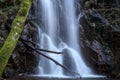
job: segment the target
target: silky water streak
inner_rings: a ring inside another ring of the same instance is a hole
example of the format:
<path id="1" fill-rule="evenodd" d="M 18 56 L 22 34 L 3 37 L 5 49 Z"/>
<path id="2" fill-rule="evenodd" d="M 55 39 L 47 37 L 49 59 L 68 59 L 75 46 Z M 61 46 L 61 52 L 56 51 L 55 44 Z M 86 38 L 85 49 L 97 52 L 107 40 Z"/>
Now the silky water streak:
<path id="1" fill-rule="evenodd" d="M 86 77 L 93 74 L 91 70 L 86 64 L 82 57 L 79 44 L 79 24 L 77 20 L 75 5 L 75 0 L 38 0 L 37 5 L 38 8 L 36 12 L 37 15 L 36 16 L 38 19 L 39 20 L 35 22 L 39 25 L 38 32 L 39 30 L 39 40 L 40 48 L 48 50 L 63 52 L 63 54 L 59 54 L 43 53 L 50 57 L 52 58 L 61 64 L 65 66 L 72 71 L 78 73 L 83 77 Z M 69 72 L 65 70 L 58 65 L 57 65 L 53 62 L 52 61 L 41 56 L 40 55 L 39 70 L 39 75 L 42 76 L 54 76 L 58 77 L 65 76 L 71 76 L 73 75 Z M 42 16 L 39 16 L 40 15 Z"/>

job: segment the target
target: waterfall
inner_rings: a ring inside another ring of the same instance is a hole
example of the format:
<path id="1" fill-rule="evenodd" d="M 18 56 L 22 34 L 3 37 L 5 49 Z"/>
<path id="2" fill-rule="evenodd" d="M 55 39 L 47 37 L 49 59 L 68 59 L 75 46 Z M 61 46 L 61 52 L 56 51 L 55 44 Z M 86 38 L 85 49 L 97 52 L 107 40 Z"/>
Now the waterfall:
<path id="1" fill-rule="evenodd" d="M 79 37 L 79 23 L 77 20 L 75 5 L 75 0 L 38 0 L 37 4 L 37 8 L 38 8 L 36 12 L 36 16 L 38 20 L 36 22 L 39 26 L 38 30 L 39 32 L 39 40 L 40 48 L 43 49 L 55 51 L 59 52 L 63 52 L 63 54 L 59 54 L 45 53 L 44 51 L 44 54 L 52 58 L 61 64 L 65 66 L 72 71 L 78 73 L 83 77 L 85 77 L 93 74 L 90 68 L 88 67 L 83 59 L 82 54 L 80 50 Z M 65 70 L 58 65 L 57 65 L 53 62 L 41 56 L 40 55 L 40 60 L 38 68 L 40 69 L 38 71 L 39 75 L 43 75 L 58 76 L 71 76 L 71 73 Z"/>

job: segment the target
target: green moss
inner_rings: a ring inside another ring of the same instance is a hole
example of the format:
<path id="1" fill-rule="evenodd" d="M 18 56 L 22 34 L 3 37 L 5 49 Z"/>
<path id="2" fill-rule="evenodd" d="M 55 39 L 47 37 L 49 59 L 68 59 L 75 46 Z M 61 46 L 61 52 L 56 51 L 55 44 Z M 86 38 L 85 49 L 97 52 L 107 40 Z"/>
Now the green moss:
<path id="1" fill-rule="evenodd" d="M 20 10 L 19 11 L 15 19 L 12 24 L 12 28 L 10 33 L 7 38 L 3 46 L 0 51 L 0 77 L 2 77 L 2 73 L 8 61 L 8 60 L 12 53 L 15 47 L 18 40 L 23 29 L 24 24 L 26 20 L 30 7 L 32 3 L 32 0 L 23 0 L 21 4 Z"/>

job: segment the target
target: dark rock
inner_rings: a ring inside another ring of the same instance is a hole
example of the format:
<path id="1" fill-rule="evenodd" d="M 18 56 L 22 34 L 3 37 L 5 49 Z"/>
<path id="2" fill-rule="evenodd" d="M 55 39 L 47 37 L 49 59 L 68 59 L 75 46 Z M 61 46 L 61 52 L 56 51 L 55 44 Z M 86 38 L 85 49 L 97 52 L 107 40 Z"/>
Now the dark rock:
<path id="1" fill-rule="evenodd" d="M 91 21 L 95 22 L 99 22 L 104 24 L 107 25 L 108 25 L 108 21 L 95 10 L 89 10 L 89 13 L 91 17 Z"/>
<path id="2" fill-rule="evenodd" d="M 76 72 L 76 68 L 75 61 L 72 59 L 70 54 L 72 53 L 68 50 L 66 49 L 62 52 L 64 53 L 63 60 L 63 65 L 64 65 L 70 70 L 73 72 Z M 68 76 L 72 75 L 73 77 L 73 74 L 65 70 L 64 71 L 65 76 L 66 75 L 70 75 Z"/>
<path id="3" fill-rule="evenodd" d="M 16 72 L 14 69 L 9 66 L 7 67 L 5 68 L 7 69 L 5 69 L 3 77 L 5 78 L 14 77 L 15 76 L 15 72 Z"/>

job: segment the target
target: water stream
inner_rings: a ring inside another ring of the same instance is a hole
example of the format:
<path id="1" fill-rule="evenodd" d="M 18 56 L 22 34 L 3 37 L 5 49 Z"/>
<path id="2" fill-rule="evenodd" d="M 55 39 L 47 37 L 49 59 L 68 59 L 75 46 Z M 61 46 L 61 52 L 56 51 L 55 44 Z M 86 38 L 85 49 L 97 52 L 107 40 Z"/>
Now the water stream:
<path id="1" fill-rule="evenodd" d="M 39 26 L 38 30 L 39 32 L 39 43 L 41 46 L 40 48 L 59 52 L 63 52 L 65 54 L 59 54 L 43 53 L 50 57 L 69 68 L 70 70 L 80 74 L 82 77 L 86 77 L 91 75 L 93 74 L 91 69 L 88 67 L 83 59 L 82 54 L 80 50 L 79 37 L 79 23 L 77 20 L 76 12 L 75 3 L 76 0 L 38 0 L 37 5 L 38 3 L 37 7 L 38 7 L 36 15 L 38 19 L 38 21 L 36 22 Z M 39 68 L 38 72 L 40 76 L 59 76 L 57 77 L 64 76 L 71 76 L 71 73 L 65 70 L 50 60 L 47 59 L 41 56 L 40 55 L 40 60 L 38 68 Z"/>

